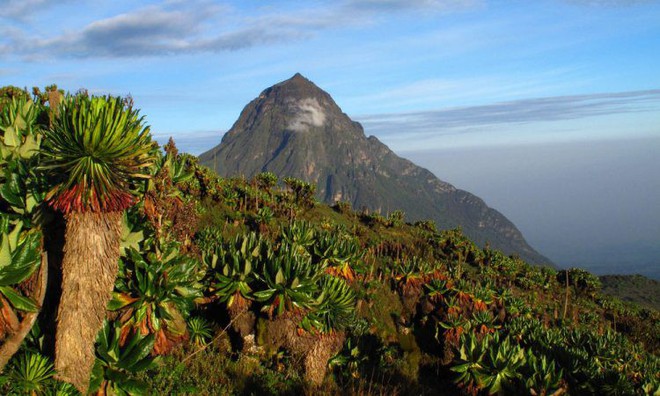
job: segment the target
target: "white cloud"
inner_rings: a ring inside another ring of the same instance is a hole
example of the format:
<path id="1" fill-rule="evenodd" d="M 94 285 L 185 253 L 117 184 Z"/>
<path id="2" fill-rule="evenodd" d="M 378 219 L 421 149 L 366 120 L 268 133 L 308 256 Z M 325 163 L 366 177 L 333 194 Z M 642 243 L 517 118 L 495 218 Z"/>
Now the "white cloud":
<path id="1" fill-rule="evenodd" d="M 303 132 L 308 130 L 309 126 L 320 127 L 324 125 L 326 116 L 322 107 L 319 103 L 316 98 L 306 98 L 299 101 L 294 101 L 290 103 L 289 108 L 293 113 L 294 117 L 289 124 L 287 128 L 294 131 Z"/>
<path id="2" fill-rule="evenodd" d="M 136 8 L 120 14 L 94 21 L 82 27 L 71 26 L 59 27 L 55 24 L 46 32 L 55 34 L 45 36 L 35 33 L 43 30 L 28 27 L 22 30 L 19 35 L 5 38 L 4 52 L 10 53 L 34 60 L 47 57 L 78 58 L 102 57 L 115 58 L 171 55 L 185 53 L 210 53 L 236 50 L 255 46 L 290 42 L 313 37 L 318 31 L 348 26 L 357 27 L 376 22 L 378 16 L 404 12 L 422 12 L 426 14 L 470 8 L 479 0 L 416 0 L 412 1 L 400 0 L 375 1 L 371 0 L 346 0 L 325 4 L 321 6 L 312 4 L 284 12 L 278 7 L 257 8 L 256 14 L 241 13 L 236 9 L 208 1 L 193 2 L 167 1 L 144 7 Z M 0 10 L 0 17 L 13 17 L 29 13 L 33 9 L 46 7 L 53 8 L 58 4 L 41 0 L 9 0 L 9 4 Z"/>

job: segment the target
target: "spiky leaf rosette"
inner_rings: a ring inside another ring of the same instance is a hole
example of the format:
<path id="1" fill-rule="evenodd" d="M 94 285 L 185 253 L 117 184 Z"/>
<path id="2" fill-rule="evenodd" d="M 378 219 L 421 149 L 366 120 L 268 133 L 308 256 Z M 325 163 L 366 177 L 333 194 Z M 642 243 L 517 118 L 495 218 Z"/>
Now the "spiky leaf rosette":
<path id="1" fill-rule="evenodd" d="M 45 147 L 44 154 L 46 158 L 44 169 L 52 176 L 56 184 L 47 197 L 52 207 L 65 213 L 76 212 L 104 212 L 121 211 L 131 206 L 136 199 L 129 191 L 130 182 L 136 178 L 147 178 L 148 174 L 143 170 L 153 164 L 152 151 L 153 145 L 149 133 L 149 127 L 145 126 L 139 112 L 126 104 L 120 97 L 88 97 L 84 95 L 76 95 L 63 101 L 59 109 L 59 116 L 55 119 L 51 128 L 45 132 Z"/>

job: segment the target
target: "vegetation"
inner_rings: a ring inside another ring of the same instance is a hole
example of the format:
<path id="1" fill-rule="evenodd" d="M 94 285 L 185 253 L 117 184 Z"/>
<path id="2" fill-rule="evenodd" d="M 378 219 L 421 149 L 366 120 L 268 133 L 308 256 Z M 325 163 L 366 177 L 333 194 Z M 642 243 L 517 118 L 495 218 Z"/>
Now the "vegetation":
<path id="1" fill-rule="evenodd" d="M 647 278 L 640 275 L 606 275 L 599 277 L 602 285 L 602 290 L 603 294 L 611 295 L 625 301 L 635 303 L 651 309 L 660 310 L 660 282 L 656 280 Z"/>
<path id="2" fill-rule="evenodd" d="M 387 216 L 354 212 L 349 205 L 324 206 L 314 201 L 312 185 L 263 173 L 252 180 L 220 178 L 169 143 L 163 152 L 152 147 L 146 128 L 129 103 L 117 98 L 62 97 L 62 104 L 54 109 L 40 92 L 31 101 L 9 89 L 13 96 L 3 105 L 0 186 L 0 351 L 13 357 L 0 376 L 0 392 L 4 394 L 379 394 L 628 394 L 651 395 L 660 393 L 660 313 L 601 294 L 599 278 L 579 269 L 561 270 L 536 267 L 497 251 L 478 248 L 458 230 L 437 231 L 433 222 L 405 223 L 405 213 L 396 210 Z M 61 268 L 62 274 L 48 274 L 59 304 L 58 328 L 40 299 L 43 254 L 52 259 L 51 268 Z M 106 133 L 105 124 L 133 126 L 123 132 Z M 67 336 L 70 349 L 62 349 L 62 331 L 78 332 Z M 99 155 L 79 151 L 84 147 L 97 147 Z M 22 346 L 17 354 L 4 347 L 13 343 Z M 66 315 L 77 323 L 60 328 Z M 77 366 L 62 363 L 76 355 Z M 58 232 L 64 236 L 64 247 L 54 236 Z M 30 319 L 42 312 L 37 326 Z"/>

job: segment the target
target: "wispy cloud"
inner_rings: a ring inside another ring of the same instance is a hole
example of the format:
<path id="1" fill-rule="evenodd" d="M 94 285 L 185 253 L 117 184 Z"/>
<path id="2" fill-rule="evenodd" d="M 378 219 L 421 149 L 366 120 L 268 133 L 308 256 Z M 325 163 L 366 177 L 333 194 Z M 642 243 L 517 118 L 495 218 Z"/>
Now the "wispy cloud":
<path id="1" fill-rule="evenodd" d="M 477 106 L 444 109 L 429 111 L 358 116 L 354 117 L 363 124 L 368 133 L 382 136 L 402 134 L 429 135 L 455 134 L 459 131 L 483 131 L 484 126 L 500 124 L 518 124 L 580 119 L 588 117 L 628 113 L 660 111 L 660 89 L 639 91 L 536 98 Z"/>
<path id="2" fill-rule="evenodd" d="M 4 17 L 11 18 L 22 21 L 27 21 L 39 11 L 53 6 L 55 2 L 47 0 L 5 0 L 0 8 L 0 17 Z M 57 3 L 62 3 L 61 1 Z"/>
<path id="3" fill-rule="evenodd" d="M 0 45 L 6 54 L 10 53 L 34 60 L 45 57 L 104 58 L 118 58 L 152 56 L 163 56 L 186 53 L 211 53 L 235 50 L 274 43 L 284 43 L 312 37 L 320 30 L 371 23 L 376 16 L 397 12 L 445 12 L 473 7 L 480 0 L 416 0 L 412 1 L 398 0 L 377 1 L 373 0 L 347 0 L 323 7 L 315 6 L 299 7 L 294 11 L 283 13 L 268 8 L 255 16 L 240 13 L 238 9 L 208 1 L 196 2 L 166 2 L 135 9 L 104 19 L 100 19 L 78 28 L 68 26 L 65 31 L 46 37 L 35 35 L 29 27 L 4 38 L 5 43 Z M 45 7 L 48 3 L 44 0 L 10 0 L 9 4 L 0 12 L 0 18 L 15 18 L 36 7 Z"/>

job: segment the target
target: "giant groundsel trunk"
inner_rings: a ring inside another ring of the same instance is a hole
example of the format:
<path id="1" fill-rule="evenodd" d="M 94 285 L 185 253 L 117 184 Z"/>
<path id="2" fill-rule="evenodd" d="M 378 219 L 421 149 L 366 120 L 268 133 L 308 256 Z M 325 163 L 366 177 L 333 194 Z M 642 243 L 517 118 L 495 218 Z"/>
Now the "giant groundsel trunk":
<path id="1" fill-rule="evenodd" d="M 57 325 L 55 366 L 60 379 L 74 384 L 82 393 L 86 395 L 95 358 L 94 346 L 96 337 L 106 315 L 106 307 L 111 297 L 117 272 L 120 253 L 121 227 L 122 216 L 120 212 L 101 213 L 87 212 L 74 212 L 66 215 L 66 238 L 62 268 L 62 294 L 58 310 Z"/>

